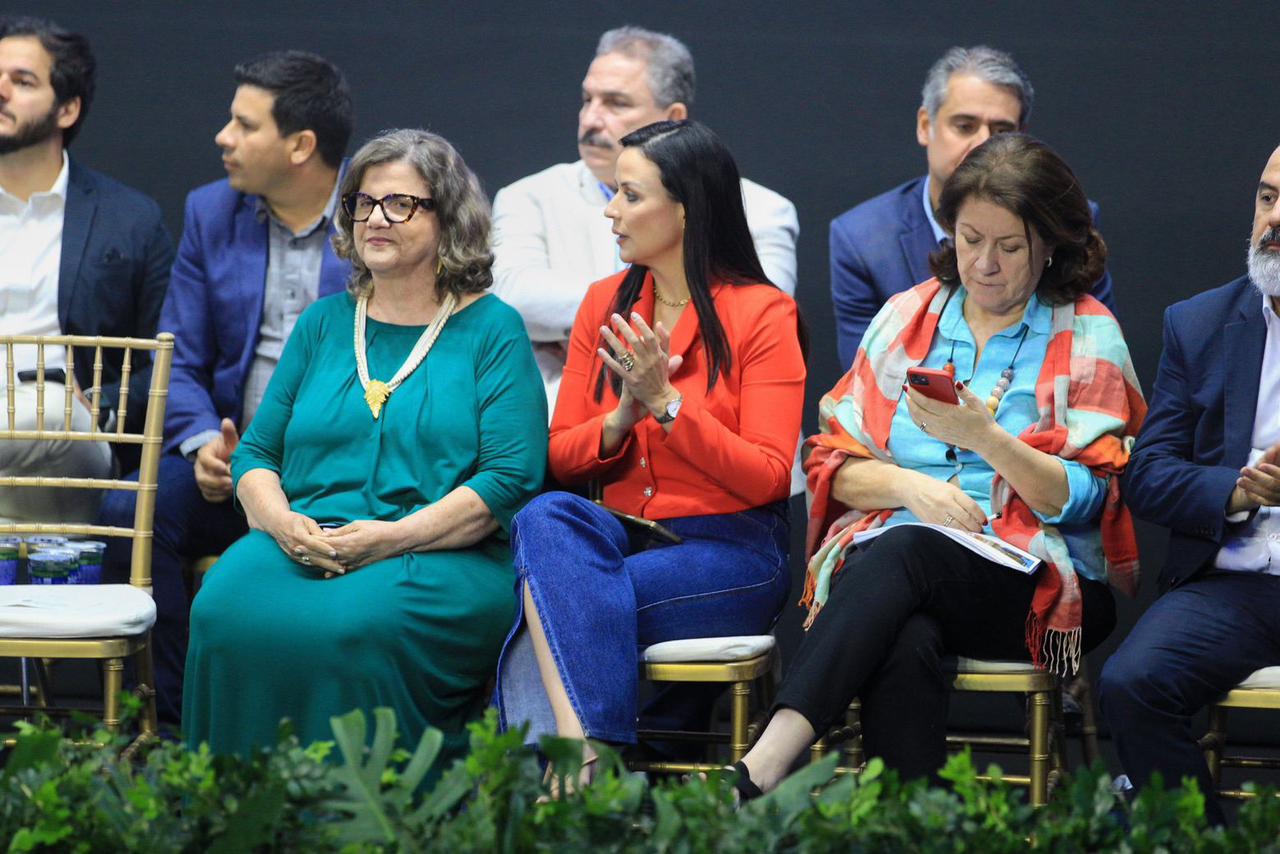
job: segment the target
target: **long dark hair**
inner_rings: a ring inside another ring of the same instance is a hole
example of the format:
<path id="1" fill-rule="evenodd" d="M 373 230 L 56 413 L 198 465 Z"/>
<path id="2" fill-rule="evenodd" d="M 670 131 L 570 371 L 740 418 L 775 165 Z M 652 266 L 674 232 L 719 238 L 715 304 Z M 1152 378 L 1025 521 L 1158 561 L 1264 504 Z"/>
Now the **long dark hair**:
<path id="1" fill-rule="evenodd" d="M 966 156 L 942 189 L 937 216 L 940 225 L 953 235 L 959 209 L 969 199 L 984 199 L 1022 218 L 1029 240 L 1033 229 L 1052 250 L 1052 265 L 1042 271 L 1035 293 L 1050 306 L 1070 303 L 1089 291 L 1105 269 L 1107 247 L 1093 224 L 1089 202 L 1074 173 L 1061 157 L 1039 140 L 1023 133 L 1003 133 L 992 137 Z M 955 245 L 949 245 L 930 255 L 930 266 L 940 281 L 951 286 L 959 282 Z"/>
<path id="2" fill-rule="evenodd" d="M 658 169 L 664 189 L 685 208 L 685 226 L 683 240 L 684 272 L 709 363 L 708 392 L 713 388 L 721 372 L 731 371 L 733 355 L 711 297 L 710 284 L 713 279 L 735 285 L 775 285 L 765 276 L 750 234 L 743 205 L 740 175 L 731 153 L 714 132 L 696 121 L 658 121 L 626 135 L 619 141 L 623 147 L 637 147 Z M 625 275 L 609 312 L 627 317 L 638 298 L 649 268 L 634 263 Z M 596 383 L 595 400 L 601 401 L 606 374 L 616 395 L 621 393 L 621 381 L 602 364 Z M 601 323 L 608 325 L 608 313 Z"/>

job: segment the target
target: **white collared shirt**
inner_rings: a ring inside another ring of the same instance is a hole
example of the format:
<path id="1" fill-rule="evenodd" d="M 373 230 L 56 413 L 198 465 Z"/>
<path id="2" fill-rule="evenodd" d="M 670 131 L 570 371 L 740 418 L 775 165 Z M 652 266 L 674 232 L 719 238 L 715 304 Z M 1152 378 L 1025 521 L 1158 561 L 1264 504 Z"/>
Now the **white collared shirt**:
<path id="1" fill-rule="evenodd" d="M 931 202 L 931 177 L 926 175 L 922 188 L 922 202 L 924 214 L 934 236 L 939 246 L 948 236 L 937 221 Z"/>
<path id="2" fill-rule="evenodd" d="M 56 335 L 60 333 L 58 314 L 58 292 L 62 241 L 69 174 L 68 157 L 64 150 L 61 171 L 48 191 L 33 193 L 27 202 L 0 188 L 0 334 Z M 36 364 L 35 347 L 22 347 L 15 350 L 15 371 L 35 369 Z M 65 367 L 65 352 L 58 348 L 46 348 L 45 368 Z M 4 385 L 3 354 L 0 354 L 0 386 Z"/>
<path id="3" fill-rule="evenodd" d="M 1229 533 L 1216 557 L 1215 566 L 1220 569 L 1266 573 L 1280 576 L 1280 508 L 1262 506 L 1251 516 L 1247 513 L 1228 515 Z M 1280 318 L 1276 314 L 1270 298 L 1263 295 L 1263 312 L 1267 329 L 1248 465 L 1253 466 L 1266 450 L 1280 441 Z"/>

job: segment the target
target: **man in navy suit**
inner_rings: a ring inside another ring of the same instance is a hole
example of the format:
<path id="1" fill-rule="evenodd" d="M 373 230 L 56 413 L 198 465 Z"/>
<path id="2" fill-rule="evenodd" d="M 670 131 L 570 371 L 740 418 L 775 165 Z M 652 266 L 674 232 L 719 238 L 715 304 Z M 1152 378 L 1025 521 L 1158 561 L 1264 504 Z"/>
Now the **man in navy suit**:
<path id="1" fill-rule="evenodd" d="M 1191 731 L 1191 716 L 1261 667 L 1280 663 L 1280 408 L 1280 167 L 1280 147 L 1272 153 L 1258 185 L 1248 257 L 1248 275 L 1168 308 L 1164 322 L 1164 346 L 1147 417 L 1122 483 L 1127 503 L 1137 516 L 1170 528 L 1168 556 L 1160 580 L 1163 592 L 1103 668 L 1098 696 L 1126 773 L 1141 788 L 1158 771 L 1167 785 L 1178 785 L 1186 776 L 1195 779 L 1206 797 L 1206 814 L 1216 824 L 1224 820 L 1204 758 Z"/>
<path id="2" fill-rule="evenodd" d="M 95 61 L 88 40 L 41 18 L 0 17 L 0 332 L 8 334 L 153 336 L 174 252 L 154 200 L 80 164 L 66 152 L 87 116 L 94 95 Z M 0 450 L 0 475 L 107 477 L 111 468 L 111 449 L 104 443 L 63 443 L 56 447 L 8 441 Z M 100 497 L 52 490 L 0 492 L 0 517 L 23 521 L 93 521 Z M 36 347 L 15 348 L 15 399 L 19 430 L 34 428 Z M 65 351 L 49 347 L 45 352 L 45 380 L 58 385 L 46 391 L 47 407 L 60 411 L 66 375 Z M 121 372 L 119 353 L 103 364 L 102 424 L 114 419 Z M 130 388 L 133 401 L 145 401 L 150 372 L 145 362 L 133 365 Z M 92 386 L 92 359 L 80 359 L 70 380 L 78 390 Z M 87 403 L 73 408 L 73 428 L 87 431 L 91 417 Z M 129 428 L 141 429 L 142 405 L 129 409 Z M 0 393 L 8 375 L 0 353 Z"/>
<path id="3" fill-rule="evenodd" d="M 335 257 L 331 244 L 343 158 L 353 127 L 352 101 L 342 72 L 319 56 L 297 51 L 269 53 L 235 68 L 236 88 L 228 122 L 215 137 L 228 178 L 194 190 L 187 198 L 184 229 L 160 323 L 176 340 L 159 483 L 152 570 L 158 614 L 153 643 L 161 719 L 176 724 L 181 711 L 181 683 L 186 650 L 189 597 L 183 575 L 183 562 L 192 557 L 219 553 L 247 530 L 244 519 L 232 505 L 229 457 L 256 410 L 298 315 L 317 298 L 343 290 L 350 273 L 350 264 Z M 133 503 L 130 493 L 112 493 L 103 508 L 105 521 L 132 517 Z M 112 545 L 103 571 L 117 577 L 127 572 L 128 549 Z"/>
<path id="4" fill-rule="evenodd" d="M 1031 113 L 1034 91 L 1029 79 L 1009 54 L 983 46 L 970 48 L 952 47 L 931 67 L 922 92 L 922 103 L 917 112 L 916 139 L 927 152 L 928 173 L 869 200 L 833 219 L 830 228 L 831 287 L 837 325 L 838 350 L 844 370 L 850 367 L 867 326 L 889 297 L 932 277 L 927 258 L 947 236 L 933 216 L 944 184 L 967 154 L 994 134 L 1024 129 Z M 1113 310 L 1110 276 L 1106 272 L 1093 288 L 1093 294 Z M 1096 221 L 1098 208 L 1091 203 Z"/>

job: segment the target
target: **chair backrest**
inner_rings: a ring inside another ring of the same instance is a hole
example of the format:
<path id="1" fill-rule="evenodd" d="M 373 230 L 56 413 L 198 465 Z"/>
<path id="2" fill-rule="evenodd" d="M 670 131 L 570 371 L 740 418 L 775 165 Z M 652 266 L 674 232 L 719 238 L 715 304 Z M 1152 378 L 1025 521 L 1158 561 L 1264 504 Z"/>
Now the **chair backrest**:
<path id="1" fill-rule="evenodd" d="M 0 384 L 3 388 L 4 412 L 0 414 L 0 443 L 104 442 L 141 447 L 138 482 L 118 478 L 19 476 L 0 470 L 0 489 L 128 490 L 137 493 L 133 525 L 128 528 L 76 522 L 0 522 L 0 534 L 50 534 L 107 537 L 128 537 L 132 539 L 130 584 L 150 591 L 153 521 L 174 339 L 171 333 L 159 333 L 155 339 L 64 335 L 50 336 L 0 335 Z M 18 417 L 16 351 L 25 353 L 35 347 L 34 429 L 18 429 L 27 421 Z M 73 429 L 73 412 L 84 405 L 77 400 L 74 380 L 76 364 L 92 359 L 92 386 L 81 391 L 89 403 L 90 429 L 86 431 Z M 47 382 L 51 371 L 46 369 L 46 353 L 59 352 L 65 356 L 66 385 Z M 146 370 L 150 361 L 150 377 L 146 401 L 130 400 L 130 380 L 134 374 Z M 103 371 L 105 363 L 119 368 L 119 390 L 115 401 L 104 400 Z M 130 410 L 136 412 L 138 405 L 145 406 L 142 433 L 127 430 Z M 104 409 L 114 412 L 114 424 L 102 427 Z M 52 403 L 57 409 L 51 411 L 45 403 Z"/>

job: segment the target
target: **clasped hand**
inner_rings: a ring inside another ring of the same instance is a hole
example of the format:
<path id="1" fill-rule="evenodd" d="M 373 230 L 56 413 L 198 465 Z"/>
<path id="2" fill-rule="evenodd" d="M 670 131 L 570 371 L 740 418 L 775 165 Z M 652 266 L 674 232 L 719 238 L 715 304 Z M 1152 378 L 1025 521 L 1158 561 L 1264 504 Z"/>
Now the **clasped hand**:
<path id="1" fill-rule="evenodd" d="M 321 572 L 325 578 L 344 574 L 403 552 L 396 523 L 373 520 L 359 520 L 335 529 L 323 529 L 311 518 L 303 514 L 290 511 L 271 527 L 270 534 L 284 552 L 299 565 Z"/>
<path id="2" fill-rule="evenodd" d="M 957 382 L 956 387 L 961 401 L 959 405 L 937 401 L 927 397 L 908 385 L 904 385 L 910 416 L 920 429 L 932 438 L 982 455 L 984 447 L 995 437 L 1000 429 L 983 401 L 966 386 Z"/>
<path id="3" fill-rule="evenodd" d="M 638 313 L 632 312 L 631 319 L 634 329 L 620 314 L 610 316 L 617 333 L 605 326 L 600 327 L 601 334 L 611 349 L 597 348 L 604 363 L 623 381 L 618 413 L 628 427 L 642 419 L 645 410 L 656 415 L 663 413 L 668 402 L 678 395 L 669 378 L 682 364 L 683 356 L 670 356 L 670 334 L 660 322 L 652 329 Z M 629 371 L 624 364 L 628 353 L 632 359 Z"/>
<path id="4" fill-rule="evenodd" d="M 1267 449 L 1257 461 L 1241 469 L 1232 503 L 1238 509 L 1250 509 L 1263 506 L 1280 506 L 1280 442 Z"/>

